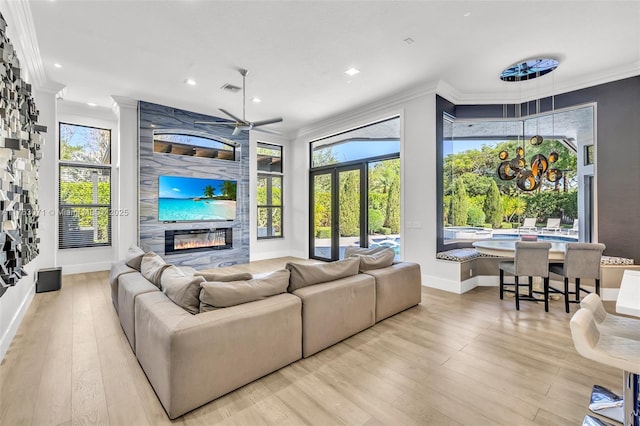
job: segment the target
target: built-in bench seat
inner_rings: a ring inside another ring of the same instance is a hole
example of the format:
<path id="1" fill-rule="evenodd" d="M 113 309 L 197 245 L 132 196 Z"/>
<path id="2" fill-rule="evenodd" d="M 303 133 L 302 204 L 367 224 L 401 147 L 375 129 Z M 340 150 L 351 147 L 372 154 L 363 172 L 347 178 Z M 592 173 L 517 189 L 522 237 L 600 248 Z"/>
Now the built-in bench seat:
<path id="1" fill-rule="evenodd" d="M 498 263 L 505 258 L 484 254 L 479 252 L 474 248 L 460 248 L 437 253 L 436 258 L 441 260 L 459 263 L 460 267 L 459 272 L 459 278 L 461 283 L 472 278 L 482 276 L 498 277 Z M 624 270 L 633 270 L 640 271 L 640 265 L 635 265 L 633 259 L 615 256 L 602 256 L 601 263 L 601 284 L 604 300 L 610 300 L 615 299 L 617 290 L 620 286 Z M 606 290 L 611 289 L 615 290 L 612 294 Z M 488 282 L 480 285 L 491 285 Z M 497 279 L 495 284 L 498 284 Z"/>

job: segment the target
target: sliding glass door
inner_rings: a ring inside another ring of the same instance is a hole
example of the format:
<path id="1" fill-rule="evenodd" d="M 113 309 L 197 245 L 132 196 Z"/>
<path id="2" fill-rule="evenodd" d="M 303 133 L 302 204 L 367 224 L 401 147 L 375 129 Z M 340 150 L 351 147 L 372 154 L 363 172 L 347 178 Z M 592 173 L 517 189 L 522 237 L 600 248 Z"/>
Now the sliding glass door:
<path id="1" fill-rule="evenodd" d="M 352 245 L 359 245 L 361 240 L 366 237 L 366 227 L 361 226 L 365 221 L 366 190 L 364 186 L 366 181 L 365 168 L 361 165 L 337 167 L 327 171 L 312 172 L 312 187 L 310 192 L 312 219 L 312 228 L 310 257 L 325 260 L 335 260 L 343 258 L 346 247 Z"/>

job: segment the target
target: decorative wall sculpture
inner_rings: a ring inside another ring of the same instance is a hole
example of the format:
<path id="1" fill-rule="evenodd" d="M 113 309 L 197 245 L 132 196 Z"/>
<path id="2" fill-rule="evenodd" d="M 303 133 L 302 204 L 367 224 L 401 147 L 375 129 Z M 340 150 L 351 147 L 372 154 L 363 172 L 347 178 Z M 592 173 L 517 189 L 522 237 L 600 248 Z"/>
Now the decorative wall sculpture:
<path id="1" fill-rule="evenodd" d="M 22 80 L 20 64 L 12 45 L 6 35 L 6 22 L 0 13 L 0 216 L 0 297 L 26 273 L 22 267 L 37 256 L 39 240 L 36 235 L 38 224 L 37 192 L 38 188 L 38 169 L 42 154 L 40 148 L 45 139 L 39 134 L 46 131 L 46 127 L 37 124 L 38 112 L 31 94 L 31 85 Z"/>

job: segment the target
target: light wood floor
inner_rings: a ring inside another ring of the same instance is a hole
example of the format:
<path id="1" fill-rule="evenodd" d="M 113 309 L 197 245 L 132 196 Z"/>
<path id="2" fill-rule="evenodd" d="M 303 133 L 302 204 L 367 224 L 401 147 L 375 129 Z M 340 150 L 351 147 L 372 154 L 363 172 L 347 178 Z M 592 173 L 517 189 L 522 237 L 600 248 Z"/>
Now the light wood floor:
<path id="1" fill-rule="evenodd" d="M 395 425 L 577 425 L 585 416 L 592 383 L 598 383 L 620 392 L 622 372 L 587 360 L 577 354 L 570 338 L 569 319 L 560 301 L 554 301 L 546 315 L 542 305 L 526 303 L 516 313 L 512 299 L 498 300 L 497 289 L 484 287 L 460 295 L 424 288 L 422 304 L 384 321 L 308 359 L 301 360 L 183 416 L 172 423 L 188 425 L 234 424 Z M 125 338 L 110 299 L 107 272 L 65 276 L 61 291 L 37 294 L 0 368 L 0 425 L 161 425 L 170 423 Z M 253 272 L 264 272 L 284 263 L 260 262 L 252 264 Z"/>

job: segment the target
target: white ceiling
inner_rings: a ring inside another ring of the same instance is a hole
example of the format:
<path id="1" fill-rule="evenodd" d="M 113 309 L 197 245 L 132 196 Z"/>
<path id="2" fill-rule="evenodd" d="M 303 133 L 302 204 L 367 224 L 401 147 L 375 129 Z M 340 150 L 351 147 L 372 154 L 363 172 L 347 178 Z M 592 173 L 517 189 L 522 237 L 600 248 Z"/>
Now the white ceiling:
<path id="1" fill-rule="evenodd" d="M 640 73 L 640 1 L 314 1 L 95 1 L 28 1 L 47 79 L 66 85 L 64 101 L 91 102 L 110 108 L 113 94 L 219 116 L 218 107 L 242 115 L 242 94 L 221 91 L 223 83 L 242 84 L 237 68 L 248 68 L 247 97 L 259 96 L 264 102 L 257 104 L 247 102 L 247 118 L 254 121 L 282 115 L 284 122 L 269 127 L 288 133 L 401 92 L 429 87 L 445 87 L 460 100 L 494 101 L 528 93 L 551 94 Z M 547 76 L 527 82 L 505 83 L 497 78 L 501 70 L 518 61 L 543 55 L 560 59 L 560 68 Z M 362 72 L 351 78 L 343 72 L 353 65 Z M 196 87 L 184 84 L 186 78 L 196 79 Z M 407 37 L 415 41 L 410 45 L 404 42 Z"/>

